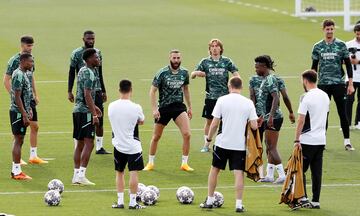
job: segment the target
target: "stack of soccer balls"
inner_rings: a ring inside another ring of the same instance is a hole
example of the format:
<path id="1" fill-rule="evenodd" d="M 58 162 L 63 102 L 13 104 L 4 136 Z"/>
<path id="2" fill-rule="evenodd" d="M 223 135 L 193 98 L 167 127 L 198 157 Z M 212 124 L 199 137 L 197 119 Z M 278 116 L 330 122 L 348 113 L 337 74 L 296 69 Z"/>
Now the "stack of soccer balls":
<path id="1" fill-rule="evenodd" d="M 191 204 L 194 200 L 194 193 L 190 188 L 186 186 L 179 187 L 176 193 L 176 197 L 178 201 L 182 204 Z"/>
<path id="2" fill-rule="evenodd" d="M 64 184 L 58 179 L 52 179 L 48 184 L 48 191 L 45 193 L 44 198 L 45 203 L 49 206 L 57 206 L 60 204 L 61 198 L 61 194 L 64 190 Z"/>
<path id="3" fill-rule="evenodd" d="M 160 191 L 157 187 L 153 185 L 145 186 L 144 184 L 140 183 L 138 185 L 137 197 L 137 201 L 141 201 L 144 205 L 155 205 L 158 200 L 160 196 Z"/>

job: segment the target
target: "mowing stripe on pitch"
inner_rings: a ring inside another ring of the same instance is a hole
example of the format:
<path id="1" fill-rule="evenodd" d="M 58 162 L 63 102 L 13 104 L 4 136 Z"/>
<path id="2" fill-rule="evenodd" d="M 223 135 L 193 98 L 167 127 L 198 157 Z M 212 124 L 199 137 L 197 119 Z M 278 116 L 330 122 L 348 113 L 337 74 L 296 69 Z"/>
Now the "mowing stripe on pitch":
<path id="1" fill-rule="evenodd" d="M 116 192 L 116 189 L 97 189 L 99 190 L 93 189 L 89 189 L 91 190 L 66 190 L 63 192 L 68 193 L 91 193 L 110 192 Z M 20 192 L 0 192 L 0 195 L 18 195 L 37 194 L 42 194 L 46 192 L 47 191 L 36 191 L 22 192 L 18 191 Z M 342 187 L 360 187 L 360 184 L 325 184 L 321 186 L 324 187 L 331 188 Z M 245 186 L 245 188 L 251 189 L 252 188 L 280 188 L 283 186 L 281 185 L 268 185 L 264 184 L 262 185 Z M 192 187 L 189 187 L 194 190 L 198 190 L 207 189 L 207 186 L 196 186 Z M 232 189 L 235 187 L 233 186 L 218 186 L 217 189 Z M 159 188 L 159 190 L 176 190 L 179 188 L 172 188 L 168 187 L 170 188 Z M 307 187 L 311 187 L 311 185 L 307 185 Z M 80 186 L 76 186 L 74 187 L 78 187 Z"/>

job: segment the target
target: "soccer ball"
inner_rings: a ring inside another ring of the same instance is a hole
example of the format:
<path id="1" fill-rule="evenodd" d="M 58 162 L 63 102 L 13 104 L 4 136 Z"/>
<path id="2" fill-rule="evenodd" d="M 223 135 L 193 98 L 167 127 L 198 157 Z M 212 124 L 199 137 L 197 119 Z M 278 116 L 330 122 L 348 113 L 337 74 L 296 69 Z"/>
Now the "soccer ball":
<path id="1" fill-rule="evenodd" d="M 48 184 L 48 190 L 55 190 L 59 191 L 60 195 L 64 190 L 64 185 L 61 180 L 57 179 L 55 179 L 51 180 Z"/>
<path id="2" fill-rule="evenodd" d="M 194 192 L 188 187 L 184 186 L 182 187 L 181 187 L 177 190 L 176 195 L 178 201 L 183 204 L 191 204 L 193 202 L 194 198 Z"/>
<path id="3" fill-rule="evenodd" d="M 50 190 L 45 193 L 44 198 L 45 203 L 49 206 L 58 206 L 61 200 L 61 196 L 58 190 Z"/>
<path id="4" fill-rule="evenodd" d="M 216 191 L 214 192 L 214 196 L 215 200 L 214 198 L 214 204 L 213 202 L 214 207 L 221 207 L 223 205 L 224 201 L 224 197 L 222 193 Z"/>
<path id="5" fill-rule="evenodd" d="M 146 187 L 151 190 L 152 190 L 156 193 L 157 197 L 157 200 L 160 196 L 160 191 L 157 187 L 153 185 L 150 185 Z"/>
<path id="6" fill-rule="evenodd" d="M 144 204 L 145 205 L 154 205 L 157 201 L 157 197 L 156 192 L 150 189 L 148 189 L 144 191 L 141 196 L 141 200 Z"/>
<path id="7" fill-rule="evenodd" d="M 139 201 L 141 201 L 141 197 L 142 193 L 146 190 L 147 187 L 143 184 L 142 183 L 138 183 L 138 188 L 136 196 L 136 200 Z"/>

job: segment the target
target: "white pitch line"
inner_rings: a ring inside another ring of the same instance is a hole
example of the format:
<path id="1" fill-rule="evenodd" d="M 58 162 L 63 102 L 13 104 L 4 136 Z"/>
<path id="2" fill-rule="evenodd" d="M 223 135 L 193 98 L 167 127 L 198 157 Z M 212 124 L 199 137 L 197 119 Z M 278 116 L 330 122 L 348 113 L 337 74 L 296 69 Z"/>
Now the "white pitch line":
<path id="1" fill-rule="evenodd" d="M 89 189 L 91 190 L 66 190 L 63 192 L 68 193 L 90 193 L 109 192 L 114 192 L 117 190 L 115 189 L 97 189 L 99 190 L 93 189 Z M 16 191 L 14 192 L 0 192 L 0 195 L 12 195 L 41 194 L 45 193 L 47 191 L 30 191 L 26 192 Z M 339 187 L 359 187 L 360 185 L 360 184 L 323 184 L 322 187 L 332 188 Z M 265 184 L 261 185 L 257 185 L 245 186 L 245 188 L 280 188 L 283 186 L 281 185 L 268 185 Z M 206 186 L 196 186 L 192 187 L 189 187 L 194 190 L 200 189 L 199 190 L 209 188 Z M 232 189 L 235 187 L 233 186 L 219 186 L 216 188 L 221 189 Z M 173 188 L 169 187 L 171 188 L 159 188 L 159 190 L 176 190 L 179 188 Z M 307 187 L 311 187 L 311 185 L 307 185 Z"/>
<path id="2" fill-rule="evenodd" d="M 48 84 L 53 83 L 65 83 L 68 81 L 60 80 L 38 80 L 40 81 L 36 81 L 36 83 Z"/>
<path id="3" fill-rule="evenodd" d="M 66 134 L 71 134 L 74 132 L 68 131 L 49 131 L 45 132 L 39 132 L 39 135 L 49 135 Z M 166 129 L 165 127 L 165 132 L 179 132 L 179 129 L 175 128 L 170 128 Z M 295 129 L 295 125 L 293 126 L 285 126 L 280 129 L 288 130 Z M 1 137 L 2 136 L 11 135 L 13 134 L 9 132 L 0 132 Z M 140 128 L 140 132 L 153 132 L 153 129 L 147 129 L 141 130 Z M 332 129 L 340 129 L 340 126 L 330 126 L 327 128 Z M 194 128 L 190 130 L 193 131 L 203 131 L 203 128 Z M 103 131 L 106 133 L 110 133 L 113 131 Z"/>

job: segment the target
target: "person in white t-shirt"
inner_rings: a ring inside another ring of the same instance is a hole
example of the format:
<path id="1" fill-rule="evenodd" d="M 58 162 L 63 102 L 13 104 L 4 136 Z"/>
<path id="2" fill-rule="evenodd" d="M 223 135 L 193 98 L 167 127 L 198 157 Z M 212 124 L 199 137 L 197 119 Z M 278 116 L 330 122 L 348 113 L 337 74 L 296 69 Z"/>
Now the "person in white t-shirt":
<path id="1" fill-rule="evenodd" d="M 328 95 L 323 91 L 318 88 L 316 84 L 317 80 L 317 73 L 311 69 L 302 74 L 303 85 L 306 92 L 301 98 L 298 113 L 299 114 L 296 129 L 294 145 L 302 148 L 303 158 L 304 185 L 305 193 L 305 197 L 299 201 L 303 207 L 315 208 L 316 209 L 320 208 L 320 203 L 319 201 L 320 197 L 322 173 L 323 153 L 326 143 L 326 130 L 327 118 L 329 110 L 330 101 Z M 305 174 L 309 167 L 311 168 L 313 198 L 311 204 L 307 198 L 306 187 L 306 178 Z"/>
<path id="2" fill-rule="evenodd" d="M 212 114 L 214 117 L 209 130 L 207 141 L 211 142 L 212 138 L 216 132 L 221 120 L 222 122 L 222 130 L 217 134 L 213 150 L 213 158 L 208 180 L 208 195 L 206 201 L 200 204 L 200 207 L 209 209 L 213 207 L 214 199 L 214 193 L 217 182 L 217 177 L 220 171 L 226 168 L 227 161 L 229 161 L 229 169 L 234 172 L 235 179 L 236 201 L 236 212 L 243 212 L 244 208 L 242 204 L 242 198 L 244 186 L 244 176 L 246 152 L 245 137 L 246 126 L 249 121 L 252 129 L 256 130 L 258 128 L 256 111 L 253 102 L 240 94 L 242 89 L 242 81 L 240 77 L 232 77 L 229 82 L 228 86 L 230 94 L 220 97 L 217 101 Z"/>
<path id="3" fill-rule="evenodd" d="M 355 94 L 357 90 L 357 104 L 355 118 L 355 122 L 354 124 L 356 129 L 360 129 L 360 75 L 360 23 L 356 25 L 355 25 L 354 29 L 355 37 L 354 39 L 347 42 L 346 41 L 346 45 L 349 50 L 351 55 L 350 57 L 353 68 L 353 80 L 354 90 L 356 90 L 352 94 L 347 96 L 346 107 L 346 114 L 348 119 L 349 125 L 350 126 L 351 126 L 352 118 L 352 111 L 353 105 L 355 98 Z M 348 78 L 346 74 L 346 82 L 348 85 Z"/>
<path id="4" fill-rule="evenodd" d="M 114 146 L 114 161 L 116 173 L 116 183 L 118 195 L 118 201 L 111 207 L 116 208 L 124 208 L 124 186 L 125 188 L 124 172 L 126 164 L 128 165 L 129 174 L 130 176 L 129 180 L 130 198 L 129 209 L 141 209 L 145 207 L 140 205 L 136 201 L 136 195 L 138 187 L 138 172 L 144 168 L 141 143 L 139 137 L 138 126 L 143 124 L 145 118 L 141 106 L 132 102 L 130 99 L 132 94 L 132 83 L 128 80 L 121 80 L 119 85 L 120 99 L 117 100 L 111 103 L 108 108 L 108 114 L 112 130 L 112 143 Z"/>

